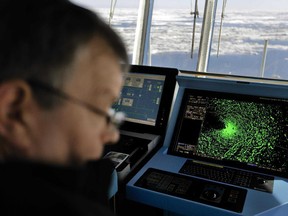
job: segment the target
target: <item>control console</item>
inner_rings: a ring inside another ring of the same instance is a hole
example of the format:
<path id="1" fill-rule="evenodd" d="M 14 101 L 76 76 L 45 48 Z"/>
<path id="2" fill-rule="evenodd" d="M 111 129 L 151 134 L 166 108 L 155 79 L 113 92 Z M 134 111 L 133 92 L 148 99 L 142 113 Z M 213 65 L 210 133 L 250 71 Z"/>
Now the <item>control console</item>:
<path id="1" fill-rule="evenodd" d="M 242 212 L 247 192 L 246 189 L 239 188 L 227 185 L 212 182 L 196 178 L 179 174 L 169 172 L 152 168 L 149 168 L 138 180 L 135 184 L 135 186 L 162 193 L 170 195 L 213 206 L 240 213 Z"/>

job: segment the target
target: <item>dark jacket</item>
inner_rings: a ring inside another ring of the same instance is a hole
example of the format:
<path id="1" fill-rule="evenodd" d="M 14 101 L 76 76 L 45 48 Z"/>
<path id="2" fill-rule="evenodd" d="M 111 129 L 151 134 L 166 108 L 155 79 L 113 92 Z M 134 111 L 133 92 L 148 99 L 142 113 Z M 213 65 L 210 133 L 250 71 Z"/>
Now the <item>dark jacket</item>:
<path id="1" fill-rule="evenodd" d="M 38 216 L 45 215 L 94 216 L 103 216 L 101 215 L 109 216 L 114 215 L 109 208 L 108 197 L 108 190 L 110 185 L 113 166 L 111 162 L 107 160 L 101 160 L 87 163 L 84 167 L 63 167 L 17 160 L 0 163 L 0 215 L 33 215 Z"/>

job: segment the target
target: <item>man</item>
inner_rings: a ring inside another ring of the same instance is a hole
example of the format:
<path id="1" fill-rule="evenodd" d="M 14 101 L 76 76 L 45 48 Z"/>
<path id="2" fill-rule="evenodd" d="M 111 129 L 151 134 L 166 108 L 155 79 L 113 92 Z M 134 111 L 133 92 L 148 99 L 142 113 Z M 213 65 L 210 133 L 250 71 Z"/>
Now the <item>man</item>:
<path id="1" fill-rule="evenodd" d="M 113 123 L 117 123 L 117 116 L 111 112 L 110 107 L 117 98 L 122 86 L 122 71 L 127 71 L 127 54 L 123 43 L 116 33 L 93 13 L 66 0 L 0 0 L 0 159 L 0 177 L 1 215 L 110 215 L 107 205 L 107 192 L 113 167 L 109 161 L 100 160 L 104 144 L 116 142 L 119 136 L 118 130 Z"/>

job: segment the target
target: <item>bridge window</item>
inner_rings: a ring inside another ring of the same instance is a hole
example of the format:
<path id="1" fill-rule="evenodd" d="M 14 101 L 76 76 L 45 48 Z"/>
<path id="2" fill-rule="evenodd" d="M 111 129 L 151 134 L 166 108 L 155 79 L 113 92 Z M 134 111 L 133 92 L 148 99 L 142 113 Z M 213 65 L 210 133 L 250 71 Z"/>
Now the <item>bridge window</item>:
<path id="1" fill-rule="evenodd" d="M 139 4 L 139 0 L 127 1 L 129 0 L 96 0 L 70 0 L 77 4 L 87 8 L 98 13 L 116 32 L 118 32 L 123 39 L 126 45 L 131 63 L 132 57 L 133 49 L 135 38 L 135 34 Z"/>
<path id="2" fill-rule="evenodd" d="M 204 8 L 202 4 L 195 8 L 195 5 L 191 5 L 188 1 L 167 1 L 167 3 L 163 1 L 155 0 L 152 20 L 151 33 L 151 65 L 175 67 L 184 70 L 196 70 L 198 58 L 198 53 L 202 21 L 203 19 L 203 12 Z"/>
<path id="3" fill-rule="evenodd" d="M 287 70 L 288 66 L 288 16 L 287 12 L 288 8 L 288 2 L 283 0 L 275 1 L 264 0 L 242 1 L 228 0 L 226 5 L 223 10 L 223 4 L 226 0 L 220 0 L 218 3 L 213 40 L 209 63 L 208 71 L 211 72 L 257 77 L 261 77 L 281 79 L 288 79 L 288 74 Z M 221 20 L 221 14 L 224 9 L 224 16 Z M 220 30 L 221 34 L 219 38 Z"/>
<path id="4" fill-rule="evenodd" d="M 150 2 L 154 2 L 151 25 L 150 25 L 148 51 L 149 58 L 142 63 L 158 66 L 176 67 L 181 70 L 194 71 L 200 70 L 197 66 L 199 58 L 199 51 L 205 6 L 206 3 L 214 1 L 217 5 L 211 40 L 211 45 L 207 51 L 208 59 L 207 69 L 205 72 L 267 78 L 288 80 L 288 73 L 286 68 L 288 68 L 288 13 L 288 0 L 282 0 L 273 1 L 269 0 L 187 0 L 183 1 L 165 0 L 150 0 Z M 136 32 L 137 18 L 142 0 L 109 0 L 101 0 L 97 1 L 93 0 L 72 0 L 75 2 L 85 6 L 97 12 L 123 37 L 128 49 L 132 64 L 132 58 L 134 50 Z"/>

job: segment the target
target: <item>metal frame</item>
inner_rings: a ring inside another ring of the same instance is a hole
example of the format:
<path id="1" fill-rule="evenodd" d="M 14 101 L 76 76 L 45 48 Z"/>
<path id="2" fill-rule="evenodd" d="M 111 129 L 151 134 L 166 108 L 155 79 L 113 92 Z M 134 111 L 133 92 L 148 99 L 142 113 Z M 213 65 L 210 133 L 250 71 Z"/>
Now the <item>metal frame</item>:
<path id="1" fill-rule="evenodd" d="M 150 48 L 150 34 L 152 19 L 154 0 L 140 0 L 139 7 L 137 24 L 135 38 L 133 54 L 132 60 L 132 64 L 143 65 L 150 65 L 151 63 Z"/>

